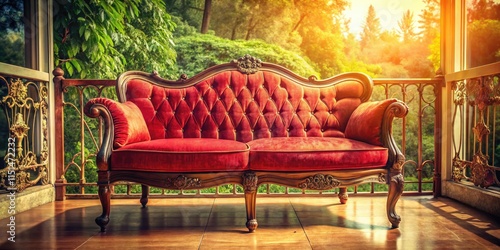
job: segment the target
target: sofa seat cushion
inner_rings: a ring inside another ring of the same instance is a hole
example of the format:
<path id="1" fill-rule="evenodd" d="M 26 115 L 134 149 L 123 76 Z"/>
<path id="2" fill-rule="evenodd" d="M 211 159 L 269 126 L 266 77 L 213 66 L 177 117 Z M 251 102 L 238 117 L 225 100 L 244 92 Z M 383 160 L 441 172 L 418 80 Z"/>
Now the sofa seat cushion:
<path id="1" fill-rule="evenodd" d="M 284 137 L 278 138 L 270 138 L 260 139 L 248 142 L 250 149 L 250 170 L 273 171 L 321 171 L 330 170 L 363 169 L 380 168 L 385 166 L 388 159 L 388 150 L 385 148 L 368 144 L 363 142 L 344 138 L 322 137 Z"/>
<path id="2" fill-rule="evenodd" d="M 111 170 L 131 170 L 161 172 L 196 172 L 229 171 L 242 171 L 248 169 L 249 149 L 245 143 L 229 140 L 202 138 L 174 138 L 170 139 L 160 139 L 130 144 L 113 151 L 111 158 Z"/>

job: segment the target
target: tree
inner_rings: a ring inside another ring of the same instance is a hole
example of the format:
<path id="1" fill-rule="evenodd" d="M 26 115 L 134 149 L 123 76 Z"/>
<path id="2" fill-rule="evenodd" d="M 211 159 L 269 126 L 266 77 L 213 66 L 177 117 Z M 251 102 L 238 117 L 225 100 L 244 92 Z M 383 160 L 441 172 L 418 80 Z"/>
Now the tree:
<path id="1" fill-rule="evenodd" d="M 193 34 L 189 36 L 184 36 L 176 39 L 177 59 L 177 64 L 182 71 L 178 73 L 178 76 L 183 73 L 191 77 L 207 68 L 218 64 L 230 62 L 231 60 L 239 58 L 247 54 L 254 56 L 264 61 L 278 64 L 288 68 L 296 73 L 305 77 L 312 75 L 318 75 L 318 73 L 310 63 L 298 53 L 288 51 L 276 45 L 268 44 L 260 40 L 233 40 L 222 38 L 207 34 Z"/>
<path id="2" fill-rule="evenodd" d="M 75 0 L 62 3 L 55 3 L 54 32 L 54 39 L 55 65 L 63 68 L 68 76 L 83 78 L 89 77 L 96 78 L 116 78 L 118 74 L 128 69 L 148 69 L 157 67 L 160 72 L 165 71 L 174 66 L 175 56 L 172 40 L 172 32 L 174 24 L 165 10 L 164 2 L 160 0 L 133 0 L 95 1 Z"/>
<path id="3" fill-rule="evenodd" d="M 345 57 L 344 50 L 345 45 L 344 43 L 342 14 L 348 3 L 343 0 L 330 1 L 326 0 L 318 1 L 294 1 L 295 7 L 300 14 L 300 18 L 294 26 L 301 39 L 300 50 L 316 65 L 320 72 L 321 77 L 325 78 L 345 71 L 349 60 Z"/>
<path id="4" fill-rule="evenodd" d="M 409 10 L 407 10 L 403 15 L 402 19 L 398 22 L 398 26 L 400 30 L 400 33 L 403 39 L 403 42 L 407 43 L 410 42 L 414 41 L 415 39 L 416 34 L 414 30 L 414 25 L 415 23 L 413 18 L 413 14 L 414 13 Z"/>
<path id="5" fill-rule="evenodd" d="M 213 11 L 218 14 L 212 17 L 213 23 L 212 27 L 216 35 L 221 37 L 228 38 L 232 40 L 241 39 L 249 40 L 250 39 L 261 39 L 270 42 L 277 39 L 286 40 L 281 36 L 276 35 L 289 30 L 290 22 L 285 12 L 290 10 L 288 0 L 271 1 L 261 0 L 224 0 L 214 2 Z"/>
<path id="6" fill-rule="evenodd" d="M 361 35 L 361 48 L 363 49 L 367 47 L 372 43 L 378 40 L 379 37 L 381 32 L 380 20 L 379 19 L 376 15 L 375 9 L 374 9 L 373 5 L 370 5 L 368 9 L 367 17 L 363 26 L 363 32 Z"/>
<path id="7" fill-rule="evenodd" d="M 419 16 L 420 18 L 418 22 L 419 24 L 418 28 L 421 30 L 418 34 L 421 38 L 423 43 L 431 44 L 434 38 L 438 35 L 439 31 L 440 19 L 440 0 L 424 0 L 426 6 L 424 8 Z"/>
<path id="8" fill-rule="evenodd" d="M 211 12 L 211 8 L 212 0 L 205 0 L 204 10 L 203 15 L 203 19 L 201 27 L 201 32 L 202 34 L 206 34 L 208 31 L 209 26 L 210 22 Z"/>
<path id="9" fill-rule="evenodd" d="M 500 5 L 490 0 L 489 1 L 483 0 L 474 0 L 471 8 L 468 9 L 468 20 L 467 33 L 469 57 L 469 66 L 474 67 L 495 62 L 500 60 L 500 45 L 497 40 L 500 40 Z"/>
<path id="10" fill-rule="evenodd" d="M 21 66 L 25 66 L 25 62 L 24 49 L 25 45 L 24 38 L 24 27 L 23 23 L 24 11 L 24 5 L 23 1 L 1 0 L 0 1 L 0 62 Z"/>
<path id="11" fill-rule="evenodd" d="M 170 15 L 180 17 L 181 20 L 188 23 L 190 26 L 194 27 L 199 31 L 201 26 L 202 20 L 202 14 L 204 11 L 204 0 L 165 0 L 166 10 Z"/>
<path id="12" fill-rule="evenodd" d="M 467 18 L 469 22 L 473 22 L 475 20 L 500 20 L 500 4 L 496 3 L 494 2 L 496 1 L 488 0 L 473 0 L 472 2 L 472 6 L 473 7 L 469 8 L 468 7 Z"/>
<path id="13" fill-rule="evenodd" d="M 341 72 L 345 69 L 346 59 L 342 52 L 344 47 L 341 20 L 342 12 L 347 5 L 347 1 L 343 0 L 294 1 L 286 0 L 271 1 L 263 0 L 240 0 L 234 1 L 223 0 L 214 2 L 213 12 L 218 14 L 213 15 L 211 19 L 211 27 L 217 36 L 233 40 L 242 39 L 248 40 L 257 39 L 297 52 L 301 52 L 315 63 L 323 78 Z"/>
<path id="14" fill-rule="evenodd" d="M 24 9 L 24 5 L 23 1 L 4 0 L 0 0 L 0 32 L 3 34 L 8 31 L 17 32 L 22 32 L 24 28 L 23 24 Z"/>
<path id="15" fill-rule="evenodd" d="M 134 0 L 96 1 L 75 0 L 55 2 L 54 10 L 54 47 L 56 66 L 60 66 L 66 71 L 66 77 L 87 78 L 116 79 L 117 75 L 127 70 L 139 70 L 150 71 L 154 69 L 165 75 L 174 70 L 174 64 L 176 56 L 173 43 L 172 31 L 175 25 L 165 10 L 164 2 L 160 0 Z M 95 153 L 97 149 L 85 128 L 80 128 L 79 121 L 81 117 L 79 101 L 80 96 L 76 88 L 70 88 L 65 94 L 65 101 L 76 105 L 66 105 L 64 111 L 64 123 L 65 130 L 64 139 L 66 164 L 73 160 L 78 163 L 83 156 L 78 151 L 83 147 L 86 156 Z M 71 164 L 65 175 L 68 182 L 78 182 L 82 181 L 95 182 L 97 177 L 95 161 L 93 157 L 85 158 L 85 179 L 81 180 L 80 171 L 75 164 Z M 86 103 L 89 98 L 97 96 L 97 91 L 90 87 L 82 91 L 82 103 Z M 92 131 L 97 131 L 98 121 L 94 119 L 88 119 L 86 124 Z M 107 88 L 101 93 L 108 97 L 116 97 L 116 93 L 111 88 Z M 85 139 L 85 145 L 81 144 L 79 132 L 83 132 Z M 78 187 L 68 187 L 68 192 L 78 192 Z M 85 192 L 96 192 L 96 187 L 88 187 Z"/>

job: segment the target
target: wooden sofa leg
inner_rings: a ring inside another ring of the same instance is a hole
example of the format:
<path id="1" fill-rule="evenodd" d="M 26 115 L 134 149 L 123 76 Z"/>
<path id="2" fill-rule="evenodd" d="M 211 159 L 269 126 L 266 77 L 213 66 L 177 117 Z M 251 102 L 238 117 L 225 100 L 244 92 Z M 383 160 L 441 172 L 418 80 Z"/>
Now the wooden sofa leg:
<path id="1" fill-rule="evenodd" d="M 248 228 L 249 232 L 254 232 L 258 226 L 256 215 L 256 207 L 257 185 L 257 177 L 255 173 L 251 172 L 246 172 L 243 176 L 243 185 L 245 192 L 245 201 L 247 217 L 246 227 Z"/>
<path id="2" fill-rule="evenodd" d="M 388 218 L 392 225 L 392 228 L 398 228 L 401 220 L 400 216 L 396 213 L 395 208 L 397 202 L 401 196 L 403 192 L 404 184 L 404 179 L 403 174 L 399 173 L 397 174 L 392 176 L 390 180 L 389 187 L 387 203 L 386 207 L 387 209 L 387 214 Z"/>
<path id="3" fill-rule="evenodd" d="M 347 188 L 345 187 L 341 188 L 339 188 L 339 192 L 338 197 L 340 201 L 341 204 L 346 204 L 348 199 Z"/>
<path id="4" fill-rule="evenodd" d="M 106 226 L 109 222 L 110 206 L 110 198 L 111 194 L 110 185 L 99 185 L 98 195 L 102 206 L 102 212 L 101 216 L 97 217 L 95 221 L 100 227 L 101 228 L 101 232 L 105 232 L 106 230 Z"/>
<path id="5" fill-rule="evenodd" d="M 148 197 L 150 189 L 150 187 L 146 185 L 141 185 L 142 193 L 141 197 L 140 202 L 141 203 L 143 208 L 145 208 L 148 202 Z"/>

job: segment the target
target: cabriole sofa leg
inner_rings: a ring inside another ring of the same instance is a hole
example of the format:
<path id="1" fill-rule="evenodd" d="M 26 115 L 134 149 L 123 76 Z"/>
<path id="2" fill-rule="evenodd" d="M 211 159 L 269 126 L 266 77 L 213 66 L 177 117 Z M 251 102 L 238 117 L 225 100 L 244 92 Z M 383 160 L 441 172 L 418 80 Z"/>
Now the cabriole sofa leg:
<path id="1" fill-rule="evenodd" d="M 141 197 L 140 202 L 141 203 L 143 208 L 145 208 L 148 202 L 148 197 L 150 189 L 150 187 L 146 185 L 141 185 L 142 193 Z"/>
<path id="2" fill-rule="evenodd" d="M 110 187 L 109 185 L 99 185 L 99 189 L 98 193 L 102 207 L 102 212 L 101 216 L 97 217 L 95 221 L 100 227 L 101 228 L 101 232 L 105 232 L 106 230 L 106 226 L 109 222 L 110 206 L 110 198 L 111 194 Z"/>
<path id="3" fill-rule="evenodd" d="M 258 223 L 256 217 L 256 196 L 257 192 L 252 192 L 254 193 L 245 193 L 245 200 L 246 206 L 247 218 L 246 227 L 248 228 L 249 232 L 253 232 L 257 229 L 258 225 Z"/>
<path id="4" fill-rule="evenodd" d="M 390 180 L 389 187 L 387 202 L 386 209 L 387 207 L 387 214 L 388 218 L 392 225 L 392 228 L 398 228 L 401 220 L 400 216 L 396 213 L 395 208 L 397 202 L 401 196 L 403 192 L 404 186 L 404 179 L 403 174 L 400 173 L 393 175 Z"/>
<path id="5" fill-rule="evenodd" d="M 339 188 L 339 192 L 338 197 L 340 201 L 341 204 L 346 204 L 348 199 L 347 188 L 343 187 L 344 188 Z"/>
<path id="6" fill-rule="evenodd" d="M 243 185 L 245 192 L 245 201 L 247 217 L 247 221 L 246 226 L 250 232 L 254 232 L 258 226 L 256 218 L 256 205 L 257 187 L 257 182 L 258 178 L 254 172 L 246 172 L 243 176 Z"/>

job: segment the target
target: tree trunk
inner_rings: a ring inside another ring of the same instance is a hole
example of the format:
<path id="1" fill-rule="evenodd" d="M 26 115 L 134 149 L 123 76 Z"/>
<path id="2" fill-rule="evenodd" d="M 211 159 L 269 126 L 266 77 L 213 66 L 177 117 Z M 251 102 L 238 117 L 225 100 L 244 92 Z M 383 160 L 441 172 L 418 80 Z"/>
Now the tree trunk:
<path id="1" fill-rule="evenodd" d="M 254 21 L 254 16 L 252 16 L 249 21 L 247 30 L 245 38 L 245 40 L 249 40 L 250 38 L 251 33 L 253 33 L 253 32 L 256 27 L 258 22 L 253 23 Z"/>
<path id="2" fill-rule="evenodd" d="M 308 14 L 301 13 L 300 18 L 296 24 L 294 26 L 290 33 L 290 34 L 297 30 L 302 21 L 304 20 L 307 15 Z"/>
<path id="3" fill-rule="evenodd" d="M 201 29 L 201 33 L 205 35 L 208 31 L 210 21 L 211 11 L 211 6 L 212 0 L 205 0 L 205 3 L 203 17 Z"/>

